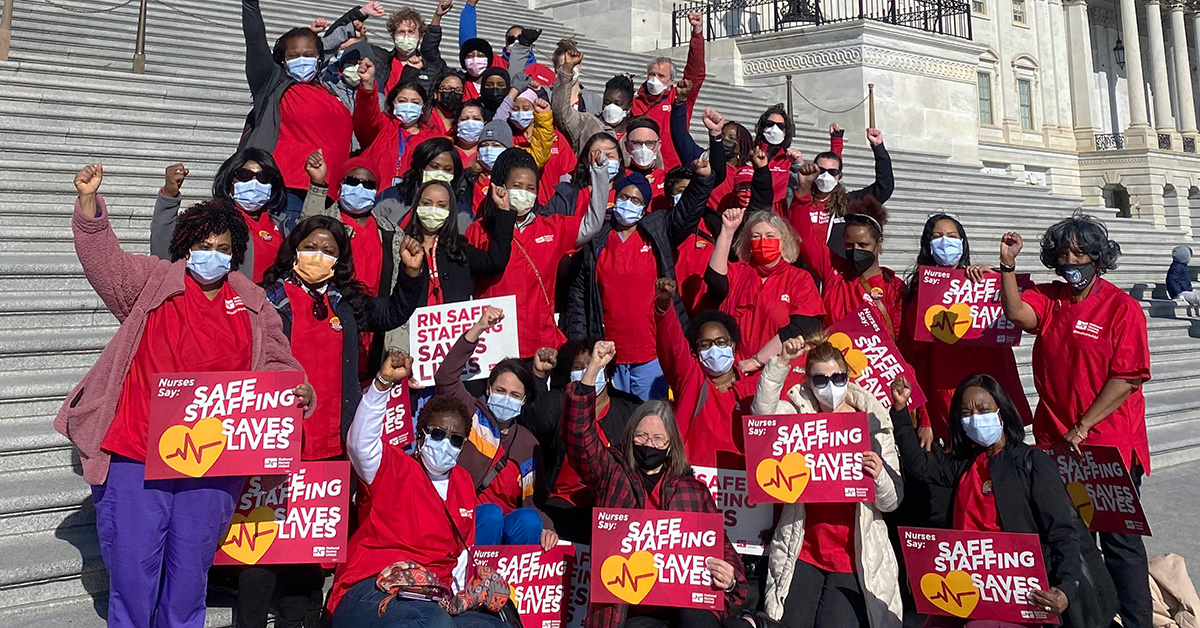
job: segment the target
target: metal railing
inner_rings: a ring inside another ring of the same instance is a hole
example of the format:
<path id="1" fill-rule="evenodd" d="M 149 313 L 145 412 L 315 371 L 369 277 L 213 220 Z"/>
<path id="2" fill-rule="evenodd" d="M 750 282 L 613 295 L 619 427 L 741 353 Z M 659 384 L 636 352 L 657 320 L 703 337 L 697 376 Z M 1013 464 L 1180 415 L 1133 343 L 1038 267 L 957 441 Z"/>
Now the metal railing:
<path id="1" fill-rule="evenodd" d="M 14 6 L 14 0 L 4 0 L 2 11 L 0 11 L 0 61 L 7 61 L 9 57 L 12 29 Z"/>
<path id="2" fill-rule="evenodd" d="M 1158 144 L 1158 148 L 1162 150 L 1172 150 L 1172 139 L 1170 133 L 1158 133 L 1157 136 Z"/>
<path id="3" fill-rule="evenodd" d="M 1107 134 L 1095 134 L 1095 148 L 1097 151 L 1118 150 L 1125 148 L 1125 137 L 1123 133 L 1111 133 Z"/>
<path id="4" fill-rule="evenodd" d="M 775 32 L 802 26 L 865 20 L 887 23 L 931 33 L 964 39 L 972 39 L 970 2 L 959 0 L 695 0 L 673 5 L 672 46 L 683 45 L 690 36 L 689 13 L 703 14 L 707 40 Z"/>

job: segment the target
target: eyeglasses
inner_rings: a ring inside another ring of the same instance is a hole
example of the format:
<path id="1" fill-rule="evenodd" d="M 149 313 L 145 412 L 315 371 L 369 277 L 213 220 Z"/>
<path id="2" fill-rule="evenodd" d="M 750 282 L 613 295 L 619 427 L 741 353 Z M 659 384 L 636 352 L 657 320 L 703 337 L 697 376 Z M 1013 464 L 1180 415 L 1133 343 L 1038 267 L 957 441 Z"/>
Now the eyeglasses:
<path id="1" fill-rule="evenodd" d="M 657 149 L 660 143 L 660 140 L 656 140 L 640 141 L 629 140 L 628 142 L 631 148 L 643 147 L 651 149 Z"/>
<path id="2" fill-rule="evenodd" d="M 614 199 L 620 201 L 620 200 L 632 202 L 634 204 L 640 206 L 644 206 L 644 203 L 639 199 L 626 194 L 618 194 Z"/>
<path id="3" fill-rule="evenodd" d="M 370 190 L 377 190 L 377 184 L 376 180 L 362 179 L 356 177 L 348 176 L 343 180 L 343 184 L 351 186 L 361 186 L 365 189 Z"/>
<path id="4" fill-rule="evenodd" d="M 455 94 L 460 95 L 464 94 L 464 90 L 460 88 L 456 89 L 451 88 L 449 89 L 441 89 L 437 90 L 437 94 Z"/>
<path id="5" fill-rule="evenodd" d="M 634 445 L 644 446 L 649 445 L 660 450 L 666 448 L 669 443 L 669 439 L 663 435 L 657 435 L 651 436 L 643 433 L 634 435 Z"/>
<path id="6" fill-rule="evenodd" d="M 845 372 L 836 372 L 828 375 L 822 374 L 809 374 L 808 377 L 815 387 L 822 388 L 826 386 L 831 382 L 835 385 L 840 387 L 846 385 L 848 381 L 848 374 Z"/>
<path id="7" fill-rule="evenodd" d="M 255 179 L 261 183 L 267 183 L 265 171 L 255 171 L 245 167 L 237 169 L 234 173 L 234 179 L 239 182 L 248 182 Z"/>
<path id="8" fill-rule="evenodd" d="M 464 436 L 457 434 L 451 434 L 439 427 L 435 427 L 424 430 L 427 437 L 434 441 L 441 441 L 449 438 L 450 445 L 456 449 L 461 449 L 464 445 L 466 440 Z"/>
<path id="9" fill-rule="evenodd" d="M 730 346 L 732 342 L 731 338 L 726 336 L 723 336 L 712 339 L 702 339 L 697 341 L 697 347 L 701 352 L 709 349 L 714 345 L 722 348 Z"/>
<path id="10" fill-rule="evenodd" d="M 836 177 L 840 176 L 842 172 L 840 168 L 824 168 L 818 166 L 819 172 L 822 173 L 827 173 L 832 176 Z"/>

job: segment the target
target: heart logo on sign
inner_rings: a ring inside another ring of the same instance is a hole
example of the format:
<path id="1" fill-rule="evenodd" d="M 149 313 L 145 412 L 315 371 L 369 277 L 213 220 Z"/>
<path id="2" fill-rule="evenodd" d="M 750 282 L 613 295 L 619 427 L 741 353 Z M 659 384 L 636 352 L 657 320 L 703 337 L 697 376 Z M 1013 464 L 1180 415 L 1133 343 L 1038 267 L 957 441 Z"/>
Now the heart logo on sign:
<path id="1" fill-rule="evenodd" d="M 1081 518 L 1089 528 L 1095 513 L 1095 505 L 1093 500 L 1085 485 L 1079 482 L 1073 482 L 1067 486 L 1068 495 Z"/>
<path id="2" fill-rule="evenodd" d="M 628 558 L 618 555 L 609 556 L 601 565 L 601 579 L 607 590 L 626 603 L 636 605 L 640 603 L 647 595 L 657 580 L 658 573 L 654 563 L 653 555 L 645 550 L 631 554 Z"/>
<path id="3" fill-rule="evenodd" d="M 847 334 L 839 332 L 830 336 L 829 340 L 830 344 L 842 352 L 847 363 L 849 376 L 852 380 L 860 377 L 861 373 L 867 369 L 868 365 L 868 359 L 863 353 L 853 347 L 853 342 Z"/>
<path id="4" fill-rule="evenodd" d="M 769 495 L 786 503 L 795 503 L 807 486 L 811 477 L 807 463 L 802 453 L 798 452 L 792 452 L 777 460 L 769 458 L 760 462 L 755 471 L 755 477 L 760 487 Z"/>
<path id="5" fill-rule="evenodd" d="M 947 573 L 944 577 L 936 573 L 927 573 L 921 577 L 920 587 L 924 596 L 938 608 L 954 616 L 962 618 L 969 617 L 980 601 L 980 595 L 971 578 L 967 572 L 957 570 Z"/>
<path id="6" fill-rule="evenodd" d="M 163 434 L 158 443 L 159 454 L 164 463 L 174 470 L 186 476 L 196 478 L 204 476 L 213 466 L 223 451 L 225 446 L 222 422 L 216 418 L 211 417 L 197 421 L 190 427 L 186 425 L 175 425 L 168 428 Z"/>
<path id="7" fill-rule="evenodd" d="M 953 344 L 964 337 L 970 331 L 973 320 L 969 306 L 964 303 L 955 303 L 948 308 L 939 304 L 932 306 L 925 311 L 924 322 L 926 327 L 935 338 L 947 344 Z"/>
<path id="8" fill-rule="evenodd" d="M 264 506 L 256 508 L 246 515 L 236 514 L 232 517 L 230 528 L 220 549 L 231 558 L 243 564 L 256 564 L 272 545 L 278 534 L 280 525 L 275 520 L 275 513 L 273 509 Z"/>

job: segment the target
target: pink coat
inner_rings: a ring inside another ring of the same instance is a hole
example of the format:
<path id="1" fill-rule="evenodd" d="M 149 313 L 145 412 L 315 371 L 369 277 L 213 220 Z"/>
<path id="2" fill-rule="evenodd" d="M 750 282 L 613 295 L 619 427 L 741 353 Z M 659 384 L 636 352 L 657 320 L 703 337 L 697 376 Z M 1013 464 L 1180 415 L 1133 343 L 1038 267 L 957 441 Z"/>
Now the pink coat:
<path id="1" fill-rule="evenodd" d="M 110 456 L 100 448 L 113 420 L 123 383 L 140 342 L 148 314 L 171 297 L 183 293 L 186 264 L 183 260 L 172 263 L 152 256 L 131 254 L 122 250 L 108 219 L 106 202 L 97 196 L 97 217 L 84 216 L 77 201 L 72 221 L 76 252 L 88 281 L 120 323 L 120 327 L 97 361 L 66 399 L 55 420 L 55 429 L 69 439 L 78 449 L 86 483 L 99 486 L 106 481 Z M 250 317 L 252 334 L 251 370 L 276 371 L 303 371 L 292 355 L 289 341 L 283 331 L 280 317 L 267 300 L 264 291 L 239 272 L 228 274 L 227 280 L 243 301 Z"/>

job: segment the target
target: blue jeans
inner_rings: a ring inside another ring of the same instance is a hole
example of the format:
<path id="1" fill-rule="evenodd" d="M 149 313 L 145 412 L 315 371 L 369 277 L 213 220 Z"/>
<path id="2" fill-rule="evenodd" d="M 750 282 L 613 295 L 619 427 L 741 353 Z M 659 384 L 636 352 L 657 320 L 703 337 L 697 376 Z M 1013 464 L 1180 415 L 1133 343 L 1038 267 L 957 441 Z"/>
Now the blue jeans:
<path id="1" fill-rule="evenodd" d="M 333 617 L 333 628 L 507 628 L 507 624 L 495 616 L 477 611 L 469 611 L 453 617 L 433 602 L 410 600 L 398 597 L 391 599 L 383 616 L 379 615 L 379 604 L 387 596 L 375 586 L 375 578 L 368 578 L 353 586 L 340 601 Z"/>
<path id="2" fill-rule="evenodd" d="M 539 514 L 531 508 L 519 508 L 504 516 L 501 509 L 497 504 L 486 503 L 476 507 L 476 545 L 540 545 L 543 523 Z"/>
<path id="3" fill-rule="evenodd" d="M 659 360 L 654 360 L 639 364 L 618 364 L 611 384 L 618 389 L 636 396 L 644 401 L 653 400 L 663 400 L 667 398 L 668 387 Z"/>

